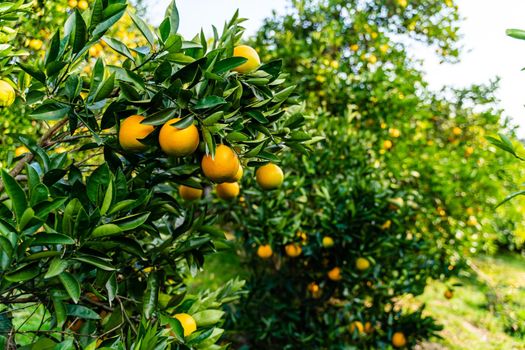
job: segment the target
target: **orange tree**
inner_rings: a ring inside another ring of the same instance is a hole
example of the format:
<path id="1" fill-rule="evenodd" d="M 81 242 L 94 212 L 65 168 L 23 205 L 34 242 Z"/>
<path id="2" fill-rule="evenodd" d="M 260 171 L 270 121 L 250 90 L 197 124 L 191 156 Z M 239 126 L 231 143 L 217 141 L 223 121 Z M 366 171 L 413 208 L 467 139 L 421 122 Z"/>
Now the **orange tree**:
<path id="1" fill-rule="evenodd" d="M 40 1 L 26 1 L 23 9 L 24 21 L 17 24 L 17 31 L 7 31 L 2 38 L 2 42 L 16 42 L 15 46 L 23 48 L 16 53 L 21 60 L 26 60 L 31 55 L 37 55 L 43 57 L 47 48 L 46 43 L 52 36 L 54 29 L 62 25 L 70 14 L 77 9 L 82 13 L 88 10 L 89 4 L 95 2 L 91 0 L 52 1 L 44 0 Z M 0 137 L 0 159 L 0 167 L 8 157 L 17 157 L 28 150 L 11 138 L 9 134 L 19 132 L 29 132 L 40 135 L 45 131 L 40 124 L 29 118 L 24 117 L 27 112 L 25 103 L 17 103 L 9 109 L 0 110 L 2 118 L 1 124 L 4 132 Z M 129 46 L 134 47 L 144 46 L 145 40 L 133 24 L 129 15 L 125 14 L 114 27 L 110 28 L 110 34 Z M 89 72 L 97 58 L 104 56 L 106 63 L 113 64 L 121 63 L 121 57 L 101 42 L 91 47 L 84 63 L 84 69 Z M 142 0 L 134 1 L 130 10 L 135 13 L 135 8 L 143 9 Z M 11 64 L 8 70 L 3 71 L 5 75 L 17 67 Z M 6 54 L 3 58 L 8 62 Z M 6 7 L 6 11 L 11 11 Z"/>
<path id="2" fill-rule="evenodd" d="M 107 33 L 125 13 L 127 5 L 124 0 L 95 0 L 90 9 L 72 11 L 62 30 L 57 30 L 45 45 L 45 55 L 27 60 L 14 60 L 22 73 L 11 77 L 28 112 L 24 117 L 31 118 L 45 130 L 41 136 L 20 133 L 13 136 L 30 151 L 14 163 L 9 158 L 1 172 L 0 197 L 0 342 L 4 348 L 44 348 L 221 349 L 227 347 L 216 344 L 223 333 L 221 305 L 238 297 L 242 284 L 235 279 L 215 291 L 201 291 L 196 295 L 187 293 L 182 277 L 195 274 L 202 266 L 204 258 L 224 236 L 215 225 L 216 217 L 204 209 L 184 205 L 172 194 L 178 183 L 192 193 L 199 193 L 210 184 L 236 180 L 242 162 L 279 159 L 276 153 L 287 147 L 297 147 L 302 142 L 289 136 L 302 127 L 299 122 L 290 127 L 290 121 L 301 119 L 301 110 L 278 61 L 259 65 L 258 58 L 237 52 L 235 46 L 243 32 L 237 14 L 209 41 L 202 35 L 190 42 L 177 34 L 179 16 L 174 1 L 158 30 L 154 30 L 139 17 L 129 12 L 131 20 L 143 37 L 145 46 L 130 47 Z M 121 64 L 108 65 L 99 57 L 90 73 L 83 69 L 88 51 L 102 40 L 121 57 Z M 14 94 L 1 92 L 0 97 L 3 106 L 12 105 Z M 62 146 L 69 152 L 56 152 Z"/>
<path id="3" fill-rule="evenodd" d="M 493 109 L 493 86 L 438 93 L 429 91 L 418 63 L 407 55 L 407 41 L 416 40 L 435 48 L 443 60 L 456 60 L 458 53 L 457 27 L 458 13 L 452 1 L 298 1 L 292 1 L 290 13 L 267 20 L 252 43 L 264 58 L 282 57 L 284 65 L 298 83 L 298 89 L 307 97 L 309 114 L 316 115 L 308 123 L 325 140 L 311 145 L 311 154 L 301 157 L 284 157 L 279 164 L 286 176 L 282 187 L 268 192 L 267 182 L 281 183 L 280 172 L 269 175 L 262 167 L 254 174 L 261 190 L 245 190 L 238 204 L 224 205 L 227 221 L 242 244 L 242 257 L 252 274 L 249 284 L 250 294 L 239 307 L 237 326 L 242 333 L 238 340 L 256 348 L 346 348 L 352 344 L 358 348 L 382 348 L 411 346 L 439 330 L 433 320 L 402 302 L 405 296 L 422 294 L 429 278 L 445 279 L 459 271 L 470 253 L 493 250 L 500 230 L 513 230 L 512 222 L 504 218 L 492 221 L 492 206 L 497 200 L 500 184 L 508 184 L 506 178 L 479 166 L 486 163 L 498 166 L 509 164 L 509 158 L 498 159 L 480 136 L 502 129 L 499 112 Z M 471 105 L 484 106 L 481 112 L 472 110 Z M 295 149 L 307 147 L 311 140 Z"/>

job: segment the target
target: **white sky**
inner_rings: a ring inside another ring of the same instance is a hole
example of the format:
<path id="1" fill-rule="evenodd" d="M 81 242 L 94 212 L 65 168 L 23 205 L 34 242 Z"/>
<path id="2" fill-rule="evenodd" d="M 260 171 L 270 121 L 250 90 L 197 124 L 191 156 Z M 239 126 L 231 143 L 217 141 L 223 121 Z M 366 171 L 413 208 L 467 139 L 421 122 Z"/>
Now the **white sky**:
<path id="1" fill-rule="evenodd" d="M 484 83 L 497 76 L 501 76 L 500 89 L 497 96 L 501 99 L 501 107 L 505 109 L 505 115 L 511 116 L 516 123 L 522 125 L 520 135 L 525 137 L 525 72 L 520 72 L 525 65 L 525 42 L 509 38 L 505 34 L 506 28 L 516 28 L 525 29 L 525 0 L 457 0 L 462 16 L 467 18 L 461 25 L 465 50 L 460 63 L 453 65 L 445 64 L 441 65 L 428 49 L 420 49 L 413 51 L 414 56 L 425 59 L 424 67 L 431 88 L 438 89 L 444 85 L 464 87 L 472 83 Z M 209 34 L 212 23 L 221 30 L 224 22 L 230 18 L 236 9 L 240 9 L 240 16 L 249 19 L 245 24 L 248 35 L 254 33 L 265 18 L 271 15 L 272 9 L 281 12 L 285 10 L 286 0 L 178 0 L 177 4 L 181 18 L 180 33 L 186 37 L 192 37 L 199 32 L 201 27 Z M 151 21 L 155 24 L 159 23 L 170 0 L 150 0 L 148 10 Z"/>

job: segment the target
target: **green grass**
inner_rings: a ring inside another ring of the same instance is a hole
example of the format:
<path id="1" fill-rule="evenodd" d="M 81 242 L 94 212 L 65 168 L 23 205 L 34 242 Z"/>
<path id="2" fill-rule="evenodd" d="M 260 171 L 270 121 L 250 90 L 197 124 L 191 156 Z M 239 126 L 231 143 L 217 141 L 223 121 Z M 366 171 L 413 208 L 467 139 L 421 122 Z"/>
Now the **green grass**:
<path id="1" fill-rule="evenodd" d="M 440 335 L 444 338 L 433 343 L 424 344 L 422 349 L 440 349 L 461 350 L 465 349 L 486 350 L 515 349 L 525 349 L 525 258 L 517 255 L 507 255 L 494 257 L 480 257 L 472 260 L 472 268 L 476 271 L 467 276 L 451 281 L 446 285 L 439 282 L 432 282 L 427 288 L 424 294 L 418 297 L 418 301 L 426 303 L 428 314 L 436 318 L 445 327 Z M 457 282 L 462 285 L 454 288 L 454 297 L 450 300 L 445 299 L 443 295 L 448 286 Z"/>

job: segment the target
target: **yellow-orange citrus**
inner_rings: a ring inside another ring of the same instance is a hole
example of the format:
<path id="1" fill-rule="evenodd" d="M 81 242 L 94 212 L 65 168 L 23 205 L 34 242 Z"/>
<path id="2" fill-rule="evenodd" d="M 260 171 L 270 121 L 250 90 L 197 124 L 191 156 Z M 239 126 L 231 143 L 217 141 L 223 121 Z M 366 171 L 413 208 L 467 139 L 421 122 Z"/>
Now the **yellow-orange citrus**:
<path id="1" fill-rule="evenodd" d="M 78 0 L 78 5 L 77 5 L 79 9 L 84 10 L 86 10 L 89 6 L 88 2 L 84 0 L 80 0 L 79 2 Z"/>
<path id="2" fill-rule="evenodd" d="M 257 250 L 257 254 L 260 258 L 264 259 L 268 259 L 269 258 L 273 255 L 273 251 L 270 245 L 260 245 Z"/>
<path id="3" fill-rule="evenodd" d="M 394 138 L 396 138 L 400 137 L 401 133 L 400 130 L 395 128 L 391 128 L 389 131 L 389 135 Z"/>
<path id="4" fill-rule="evenodd" d="M 182 198 L 187 201 L 192 201 L 196 200 L 201 199 L 203 194 L 203 190 L 201 189 L 190 187 L 191 186 L 180 185 L 179 188 L 179 193 L 181 197 Z"/>
<path id="5" fill-rule="evenodd" d="M 392 337 L 392 343 L 394 347 L 399 348 L 404 347 L 406 344 L 407 343 L 405 335 L 401 332 L 395 332 Z"/>
<path id="6" fill-rule="evenodd" d="M 191 315 L 184 313 L 180 313 L 173 316 L 181 323 L 184 331 L 184 337 L 187 337 L 197 330 L 197 326 L 196 322 L 194 319 Z"/>
<path id="7" fill-rule="evenodd" d="M 457 127 L 455 127 L 452 129 L 452 133 L 456 136 L 458 136 L 462 134 L 462 132 L 461 128 Z"/>
<path id="8" fill-rule="evenodd" d="M 333 247 L 334 243 L 334 242 L 333 238 L 329 236 L 325 236 L 324 238 L 323 236 L 322 243 L 323 247 L 328 248 L 329 248 Z"/>
<path id="9" fill-rule="evenodd" d="M 205 155 L 202 159 L 201 166 L 205 176 L 214 182 L 221 183 L 235 179 L 240 165 L 239 160 L 235 152 L 229 147 L 225 145 L 219 145 L 216 149 L 214 158 L 210 155 Z"/>
<path id="10" fill-rule="evenodd" d="M 383 143 L 383 149 L 388 150 L 390 150 L 393 146 L 393 142 L 390 140 L 385 140 Z"/>
<path id="11" fill-rule="evenodd" d="M 449 289 L 447 289 L 444 293 L 444 297 L 447 299 L 452 299 L 453 297 L 453 291 Z"/>
<path id="12" fill-rule="evenodd" d="M 265 190 L 271 190 L 280 187 L 284 180 L 284 175 L 282 169 L 278 166 L 272 163 L 269 163 L 265 165 L 258 168 L 256 172 L 256 180 L 260 187 Z"/>
<path id="13" fill-rule="evenodd" d="M 364 327 L 361 321 L 353 321 L 348 327 L 348 329 L 350 333 L 354 333 L 357 329 L 357 331 L 359 334 L 364 333 Z"/>
<path id="14" fill-rule="evenodd" d="M 0 80 L 0 107 L 7 107 L 11 106 L 14 102 L 16 97 L 16 94 L 14 88 L 7 82 L 3 80 Z"/>
<path id="15" fill-rule="evenodd" d="M 196 126 L 192 124 L 184 129 L 180 129 L 172 125 L 180 120 L 180 118 L 174 118 L 165 123 L 161 129 L 159 136 L 159 143 L 162 149 L 167 155 L 175 157 L 183 157 L 194 153 L 198 147 L 200 139 L 198 130 Z"/>
<path id="16" fill-rule="evenodd" d="M 333 281 L 339 281 L 342 279 L 341 270 L 339 267 L 334 267 L 334 268 L 330 270 L 327 274 L 329 279 Z"/>
<path id="17" fill-rule="evenodd" d="M 29 47 L 34 50 L 37 51 L 38 51 L 42 48 L 43 44 L 43 42 L 41 40 L 37 39 L 33 39 L 29 41 Z"/>
<path id="18" fill-rule="evenodd" d="M 367 270 L 370 266 L 370 262 L 365 258 L 364 258 L 361 257 L 356 260 L 356 268 L 361 271 Z"/>
<path id="19" fill-rule="evenodd" d="M 233 69 L 233 70 L 243 74 L 251 72 L 258 68 L 260 65 L 260 59 L 258 54 L 256 50 L 249 46 L 245 45 L 241 45 L 234 48 L 233 57 L 243 57 L 249 60 L 241 65 Z"/>
<path id="20" fill-rule="evenodd" d="M 239 182 L 242 178 L 244 173 L 243 168 L 240 164 L 239 167 L 239 168 L 234 178 L 230 181 L 228 182 Z"/>
<path id="21" fill-rule="evenodd" d="M 216 185 L 216 189 L 217 195 L 222 199 L 226 200 L 230 200 L 235 198 L 239 195 L 240 189 L 239 184 L 236 182 L 230 183 L 227 182 Z"/>
<path id="22" fill-rule="evenodd" d="M 140 151 L 144 150 L 148 147 L 140 141 L 142 139 L 148 136 L 154 129 L 152 125 L 141 124 L 145 117 L 138 115 L 132 115 L 124 120 L 120 125 L 119 138 L 119 142 L 122 148 L 128 151 Z"/>
<path id="23" fill-rule="evenodd" d="M 285 246 L 285 251 L 288 256 L 293 258 L 297 257 L 302 253 L 302 249 L 300 245 L 295 243 L 290 243 Z"/>
<path id="24" fill-rule="evenodd" d="M 27 147 L 23 146 L 20 146 L 15 149 L 15 157 L 19 157 L 25 154 L 30 152 L 30 151 Z"/>
<path id="25" fill-rule="evenodd" d="M 369 334 L 373 332 L 374 330 L 374 329 L 371 323 L 370 322 L 366 322 L 364 326 L 364 329 L 365 333 Z"/>

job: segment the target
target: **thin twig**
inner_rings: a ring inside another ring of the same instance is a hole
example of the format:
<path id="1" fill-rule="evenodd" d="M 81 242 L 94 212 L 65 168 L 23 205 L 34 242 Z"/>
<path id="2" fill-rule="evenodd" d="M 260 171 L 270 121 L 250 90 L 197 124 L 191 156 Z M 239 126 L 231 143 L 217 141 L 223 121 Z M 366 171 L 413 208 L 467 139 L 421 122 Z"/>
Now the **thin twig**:
<path id="1" fill-rule="evenodd" d="M 38 142 L 38 145 L 41 146 L 45 145 L 53 135 L 65 125 L 69 121 L 68 116 L 58 122 L 52 127 L 45 132 Z M 34 159 L 34 155 L 31 153 L 27 153 L 15 166 L 10 172 L 10 176 L 16 177 L 22 171 L 26 164 L 30 162 Z M 0 180 L 0 192 L 4 190 L 4 185 Z"/>

